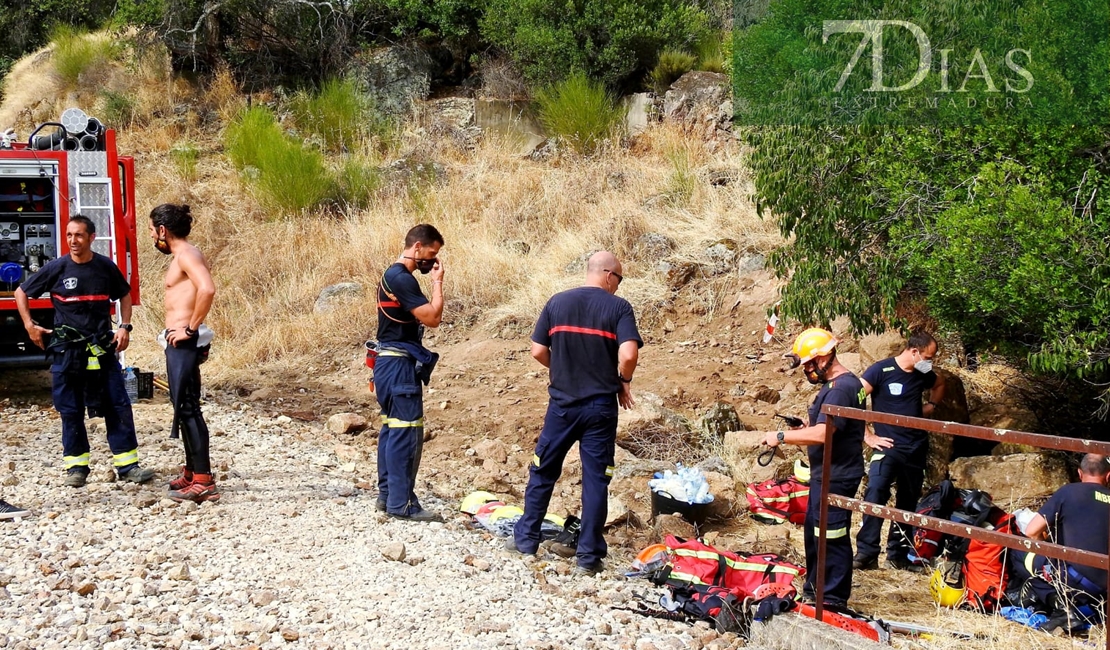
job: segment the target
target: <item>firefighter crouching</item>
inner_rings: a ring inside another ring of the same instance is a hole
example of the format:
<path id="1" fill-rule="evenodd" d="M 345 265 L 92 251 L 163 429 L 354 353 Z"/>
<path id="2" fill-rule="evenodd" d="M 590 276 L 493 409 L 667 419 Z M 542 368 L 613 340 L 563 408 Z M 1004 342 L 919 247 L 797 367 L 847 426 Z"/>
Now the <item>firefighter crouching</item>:
<path id="1" fill-rule="evenodd" d="M 378 496 L 375 507 L 392 517 L 421 522 L 442 521 L 441 517 L 423 508 L 414 492 L 416 476 L 421 459 L 424 434 L 424 422 L 422 384 L 427 384 L 439 355 L 428 350 L 422 345 L 423 327 L 439 327 L 444 306 L 443 289 L 443 264 L 437 257 L 445 239 L 432 225 L 422 224 L 414 227 L 407 233 L 402 254 L 384 273 L 378 288 L 378 353 L 374 369 L 375 394 L 381 407 L 382 424 L 378 447 Z M 417 269 L 423 274 L 431 273 L 432 295 L 430 301 L 422 292 L 413 274 Z"/>
<path id="2" fill-rule="evenodd" d="M 104 416 L 109 446 L 113 455 L 113 463 L 120 480 L 144 484 L 153 478 L 154 471 L 139 466 L 136 434 L 131 403 L 126 393 L 117 353 L 128 348 L 132 305 L 129 286 L 118 267 L 108 258 L 93 251 L 96 229 L 91 219 L 77 214 L 70 219 L 65 233 L 70 254 L 54 259 L 20 285 L 15 292 L 16 305 L 31 340 L 38 346 L 52 352 L 52 385 L 53 403 L 61 418 L 64 463 L 67 471 L 66 486 L 84 487 L 89 473 L 90 449 L 85 422 L 86 394 L 96 397 Z M 31 320 L 29 298 L 49 292 L 55 311 L 54 330 L 47 330 Z M 111 324 L 110 305 L 119 299 L 121 323 L 114 329 Z M 49 347 L 43 340 L 50 334 Z"/>
<path id="3" fill-rule="evenodd" d="M 815 601 L 815 583 L 817 572 L 817 539 L 819 531 L 826 414 L 821 413 L 822 406 L 828 404 L 861 409 L 865 398 L 863 385 L 855 375 L 839 362 L 836 355 L 837 341 L 829 331 L 812 327 L 802 332 L 795 340 L 791 357 L 796 365 L 800 364 L 808 381 L 822 387 L 808 411 L 809 426 L 805 427 L 754 434 L 762 439 L 762 444 L 774 447 L 783 444 L 806 445 L 811 470 L 810 493 L 805 519 L 804 535 L 807 576 L 803 591 L 803 598 Z M 828 515 L 824 600 L 827 605 L 846 606 L 851 593 L 853 553 L 850 533 L 851 511 L 829 506 Z M 864 421 L 833 417 L 832 451 L 829 486 L 832 493 L 855 496 L 864 473 L 864 462 L 861 452 L 865 428 Z"/>

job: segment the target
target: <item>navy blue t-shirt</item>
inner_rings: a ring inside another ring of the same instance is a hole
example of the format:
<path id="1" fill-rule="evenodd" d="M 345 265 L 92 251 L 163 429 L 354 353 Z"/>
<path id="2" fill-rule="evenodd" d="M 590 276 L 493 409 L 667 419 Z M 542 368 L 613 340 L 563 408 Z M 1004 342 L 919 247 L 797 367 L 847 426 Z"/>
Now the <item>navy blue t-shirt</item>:
<path id="1" fill-rule="evenodd" d="M 378 287 L 378 321 L 377 338 L 379 342 L 407 342 L 420 344 L 422 337 L 422 326 L 412 311 L 430 302 L 423 294 L 418 282 L 411 272 L 400 262 L 393 264 L 386 270 Z"/>
<path id="2" fill-rule="evenodd" d="M 621 344 L 628 341 L 636 341 L 641 348 L 643 343 L 638 332 L 632 307 L 625 299 L 612 295 L 600 287 L 579 287 L 556 294 L 548 301 L 538 318 L 531 340 L 551 349 L 549 394 L 554 402 L 563 406 L 601 395 L 614 395 L 620 391 L 620 381 L 618 375 L 618 351 Z"/>
<path id="3" fill-rule="evenodd" d="M 871 398 L 873 411 L 922 418 L 922 395 L 924 391 L 932 388 L 937 380 L 936 372 L 923 373 L 915 369 L 905 372 L 893 357 L 875 363 L 864 372 L 862 378 L 872 386 Z M 875 434 L 894 439 L 894 446 L 886 452 L 902 456 L 908 459 L 923 456 L 928 445 L 928 435 L 921 430 L 879 423 L 874 423 Z"/>
<path id="4" fill-rule="evenodd" d="M 830 478 L 848 480 L 861 479 L 865 471 L 862 452 L 865 424 L 862 420 L 833 417 L 834 428 Z M 821 412 L 822 406 L 826 404 L 855 408 L 863 408 L 864 390 L 859 378 L 849 371 L 824 384 L 808 411 L 810 426 L 826 423 L 827 416 Z M 807 450 L 811 471 L 811 485 L 816 485 L 822 474 L 822 465 L 824 458 L 824 444 L 807 446 Z"/>
<path id="5" fill-rule="evenodd" d="M 52 260 L 20 285 L 29 298 L 36 298 L 49 291 L 55 312 L 54 327 L 66 325 L 75 329 L 84 336 L 107 333 L 113 330 L 110 314 L 111 302 L 122 298 L 130 292 L 130 287 L 119 268 L 108 257 L 94 252 L 92 259 L 85 263 L 76 263 L 69 254 Z"/>
<path id="6" fill-rule="evenodd" d="M 1093 483 L 1080 482 L 1065 485 L 1055 492 L 1038 512 L 1047 522 L 1051 542 L 1098 553 L 1105 553 L 1108 546 L 1108 528 L 1110 524 L 1110 490 Z M 1104 589 L 1107 578 L 1107 571 L 1078 564 L 1071 564 L 1073 569 Z"/>

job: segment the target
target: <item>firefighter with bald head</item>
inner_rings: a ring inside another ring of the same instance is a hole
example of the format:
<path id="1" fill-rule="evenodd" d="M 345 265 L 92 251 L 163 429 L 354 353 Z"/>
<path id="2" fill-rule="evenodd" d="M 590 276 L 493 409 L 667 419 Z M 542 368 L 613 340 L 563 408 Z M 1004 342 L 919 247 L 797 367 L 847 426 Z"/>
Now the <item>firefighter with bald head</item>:
<path id="1" fill-rule="evenodd" d="M 865 397 L 864 388 L 858 377 L 839 362 L 836 353 L 837 340 L 830 332 L 819 328 L 811 328 L 802 332 L 795 340 L 790 358 L 803 369 L 806 378 L 810 383 L 821 387 L 808 412 L 808 426 L 787 430 L 761 432 L 762 444 L 773 448 L 783 444 L 806 446 L 811 470 L 810 493 L 804 526 L 807 577 L 803 590 L 803 597 L 815 600 L 815 583 L 817 572 L 817 539 L 820 517 L 821 493 L 827 416 L 820 411 L 825 404 L 862 409 Z M 851 511 L 829 506 L 828 515 L 824 602 L 828 605 L 845 606 L 850 598 L 852 576 Z M 829 488 L 831 493 L 854 497 L 864 473 L 862 450 L 865 427 L 863 421 L 834 417 L 832 421 L 833 430 Z"/>

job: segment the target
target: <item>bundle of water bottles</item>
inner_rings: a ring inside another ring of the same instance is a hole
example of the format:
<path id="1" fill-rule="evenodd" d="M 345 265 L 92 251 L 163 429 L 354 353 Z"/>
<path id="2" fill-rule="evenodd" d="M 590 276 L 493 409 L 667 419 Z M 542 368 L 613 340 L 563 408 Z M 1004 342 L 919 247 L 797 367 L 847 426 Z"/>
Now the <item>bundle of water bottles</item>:
<path id="1" fill-rule="evenodd" d="M 699 468 L 685 467 L 680 463 L 676 463 L 676 471 L 667 470 L 655 473 L 653 478 L 647 482 L 653 492 L 666 495 L 678 501 L 694 504 L 702 504 L 712 502 L 714 498 L 710 491 L 709 485 L 705 476 Z"/>

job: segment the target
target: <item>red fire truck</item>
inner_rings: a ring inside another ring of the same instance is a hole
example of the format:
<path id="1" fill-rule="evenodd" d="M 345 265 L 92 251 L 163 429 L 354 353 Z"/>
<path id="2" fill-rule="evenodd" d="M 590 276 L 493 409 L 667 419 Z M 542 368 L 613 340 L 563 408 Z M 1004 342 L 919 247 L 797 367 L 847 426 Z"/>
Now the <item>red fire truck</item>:
<path id="1" fill-rule="evenodd" d="M 64 232 L 72 215 L 82 214 L 97 224 L 93 250 L 114 260 L 130 284 L 132 302 L 139 305 L 139 281 L 134 189 L 134 158 L 117 154 L 115 132 L 77 108 L 65 110 L 60 121 L 42 124 L 24 141 L 17 141 L 10 131 L 0 139 L 0 367 L 46 367 L 49 363 L 44 352 L 30 341 L 17 311 L 13 293 L 20 283 L 52 259 L 69 253 Z M 29 296 L 33 320 L 49 329 L 53 324 L 53 310 L 49 296 Z"/>

